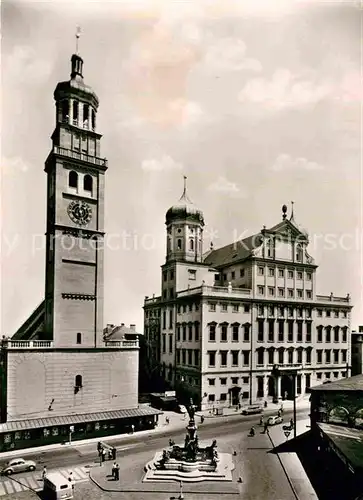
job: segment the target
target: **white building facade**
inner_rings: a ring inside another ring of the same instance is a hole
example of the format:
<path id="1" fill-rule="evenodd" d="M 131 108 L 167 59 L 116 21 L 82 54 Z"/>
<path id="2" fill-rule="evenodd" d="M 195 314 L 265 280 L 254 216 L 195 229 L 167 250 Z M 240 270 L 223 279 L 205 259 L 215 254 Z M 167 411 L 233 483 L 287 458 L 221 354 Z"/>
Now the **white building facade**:
<path id="1" fill-rule="evenodd" d="M 150 337 L 150 355 L 155 358 L 155 345 L 158 349 L 156 363 L 171 387 L 183 387 L 191 393 L 203 409 L 262 401 L 269 397 L 274 399 L 292 397 L 291 379 L 283 373 L 293 369 L 296 375 L 295 392 L 298 396 L 304 394 L 308 388 L 328 380 L 335 380 L 349 375 L 350 359 L 350 316 L 352 307 L 349 295 L 345 297 L 325 296 L 316 294 L 316 264 L 308 252 L 308 233 L 295 222 L 293 213 L 287 218 L 287 207 L 283 206 L 282 221 L 270 229 L 263 228 L 259 233 L 219 249 L 202 252 L 204 219 L 201 211 L 195 208 L 188 198 L 185 189 L 179 203 L 169 209 L 166 215 L 167 237 L 167 259 L 162 268 L 162 288 L 160 297 L 145 298 L 145 335 Z M 160 342 L 155 342 L 155 320 L 158 324 L 157 334 Z"/>

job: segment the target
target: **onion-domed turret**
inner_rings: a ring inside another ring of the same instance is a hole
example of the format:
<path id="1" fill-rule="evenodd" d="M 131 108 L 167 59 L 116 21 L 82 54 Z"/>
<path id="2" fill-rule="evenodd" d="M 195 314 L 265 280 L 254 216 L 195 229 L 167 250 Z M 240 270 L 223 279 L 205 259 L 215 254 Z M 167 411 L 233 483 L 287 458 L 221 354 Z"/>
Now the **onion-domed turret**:
<path id="1" fill-rule="evenodd" d="M 177 203 L 168 209 L 166 213 L 166 223 L 167 225 L 174 221 L 181 220 L 185 220 L 194 221 L 204 226 L 204 219 L 202 211 L 197 208 L 189 198 L 187 194 L 186 187 L 186 177 L 184 177 L 184 188 L 183 193 L 181 197 Z"/>

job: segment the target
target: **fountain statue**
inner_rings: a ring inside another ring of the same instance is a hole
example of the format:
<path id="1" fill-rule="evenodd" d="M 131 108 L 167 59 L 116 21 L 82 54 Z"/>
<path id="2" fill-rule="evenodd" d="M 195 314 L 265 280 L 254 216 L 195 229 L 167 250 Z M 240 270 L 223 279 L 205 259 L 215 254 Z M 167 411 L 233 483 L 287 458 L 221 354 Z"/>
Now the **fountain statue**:
<path id="1" fill-rule="evenodd" d="M 232 462 L 227 454 L 222 454 L 223 462 L 223 471 L 220 470 L 220 457 L 217 451 L 217 441 L 214 439 L 212 443 L 208 446 L 201 447 L 197 433 L 197 426 L 195 420 L 195 415 L 196 407 L 191 399 L 187 409 L 189 417 L 189 421 L 186 429 L 187 431 L 184 442 L 184 446 L 178 445 L 171 439 L 169 441 L 169 448 L 157 453 L 154 460 L 148 464 L 147 473 L 144 480 L 156 481 L 169 478 L 187 481 L 220 480 L 219 481 L 231 480 L 231 472 L 234 467 Z"/>

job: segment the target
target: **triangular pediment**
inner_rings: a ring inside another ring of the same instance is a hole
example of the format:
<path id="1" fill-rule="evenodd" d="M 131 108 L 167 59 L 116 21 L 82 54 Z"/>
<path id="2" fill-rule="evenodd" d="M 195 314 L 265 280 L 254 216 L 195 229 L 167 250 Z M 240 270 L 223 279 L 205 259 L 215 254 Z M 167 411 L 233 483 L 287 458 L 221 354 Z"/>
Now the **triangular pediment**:
<path id="1" fill-rule="evenodd" d="M 287 219 L 285 219 L 278 224 L 269 229 L 268 232 L 270 232 L 281 237 L 285 237 L 288 239 L 298 239 L 301 241 L 308 240 L 307 235 L 304 231 L 300 230 L 298 226 L 291 221 Z"/>

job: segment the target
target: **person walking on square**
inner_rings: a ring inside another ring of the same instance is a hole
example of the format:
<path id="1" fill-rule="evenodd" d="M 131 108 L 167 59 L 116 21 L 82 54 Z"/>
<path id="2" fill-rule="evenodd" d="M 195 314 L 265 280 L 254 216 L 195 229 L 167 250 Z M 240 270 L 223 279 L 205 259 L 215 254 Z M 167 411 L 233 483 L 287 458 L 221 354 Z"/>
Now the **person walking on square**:
<path id="1" fill-rule="evenodd" d="M 120 469 L 119 464 L 116 464 L 115 471 L 115 480 L 118 481 L 120 477 Z"/>
<path id="2" fill-rule="evenodd" d="M 261 414 L 259 425 L 262 426 L 264 425 L 264 418 Z"/>
<path id="3" fill-rule="evenodd" d="M 114 462 L 112 468 L 112 476 L 115 481 L 116 478 L 116 462 Z"/>
<path id="4" fill-rule="evenodd" d="M 47 475 L 47 469 L 45 465 L 44 465 L 42 473 L 42 476 L 43 482 L 46 477 Z"/>
<path id="5" fill-rule="evenodd" d="M 268 432 L 268 422 L 267 420 L 264 424 L 264 429 L 262 433 L 264 433 Z"/>

